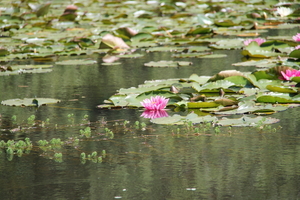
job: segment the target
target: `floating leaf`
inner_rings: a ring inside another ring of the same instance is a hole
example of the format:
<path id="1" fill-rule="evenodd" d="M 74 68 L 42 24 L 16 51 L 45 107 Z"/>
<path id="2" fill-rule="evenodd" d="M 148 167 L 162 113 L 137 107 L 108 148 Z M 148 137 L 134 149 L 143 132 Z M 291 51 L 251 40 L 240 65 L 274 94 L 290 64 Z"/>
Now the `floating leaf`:
<path id="1" fill-rule="evenodd" d="M 217 122 L 218 125 L 227 126 L 237 126 L 241 127 L 248 126 L 255 126 L 260 125 L 273 124 L 279 122 L 279 119 L 273 118 L 268 118 L 260 116 L 252 118 L 245 116 L 244 116 L 240 118 L 223 118 Z"/>
<path id="2" fill-rule="evenodd" d="M 51 3 L 46 3 L 44 4 L 40 6 L 39 6 L 35 12 L 37 16 L 38 17 L 46 15 L 48 13 Z"/>
<path id="3" fill-rule="evenodd" d="M 242 72 L 235 70 L 224 70 L 213 76 L 209 79 L 209 82 L 214 81 L 221 80 L 228 77 L 235 76 L 244 76 Z"/>
<path id="4" fill-rule="evenodd" d="M 173 54 L 172 57 L 177 58 L 198 58 L 202 57 L 201 58 L 207 55 L 208 55 L 212 54 L 209 52 L 206 52 L 202 53 L 187 53 Z"/>
<path id="5" fill-rule="evenodd" d="M 208 76 L 199 76 L 196 74 L 192 74 L 189 78 L 190 81 L 194 81 L 200 84 L 204 84 L 212 77 Z"/>
<path id="6" fill-rule="evenodd" d="M 250 44 L 246 46 L 244 50 L 242 51 L 242 55 L 250 57 L 262 58 L 266 58 L 278 56 L 282 56 L 283 54 L 278 53 L 271 51 L 272 47 L 271 49 L 266 48 L 262 48 L 255 42 L 251 42 Z"/>
<path id="7" fill-rule="evenodd" d="M 298 99 L 293 100 L 288 94 L 288 93 L 270 93 L 266 95 L 261 95 L 257 98 L 256 102 L 271 103 L 275 104 L 278 103 L 300 103 L 300 100 Z"/>
<path id="8" fill-rule="evenodd" d="M 212 32 L 212 29 L 211 28 L 199 27 L 198 28 L 194 28 L 190 29 L 186 35 L 187 36 L 201 34 L 207 34 Z"/>
<path id="9" fill-rule="evenodd" d="M 158 124 L 184 124 L 184 123 L 189 121 L 193 123 L 205 123 L 215 121 L 217 120 L 217 118 L 213 116 L 209 116 L 209 115 L 203 117 L 199 117 L 198 115 L 194 113 L 191 113 L 186 116 L 181 116 L 176 114 L 172 116 L 166 117 L 161 118 L 151 119 L 151 122 Z"/>
<path id="10" fill-rule="evenodd" d="M 222 58 L 227 57 L 227 54 L 208 54 L 210 55 L 206 55 L 199 57 L 202 58 Z"/>
<path id="11" fill-rule="evenodd" d="M 25 98 L 23 99 L 13 99 L 5 100 L 1 102 L 2 105 L 13 106 L 43 106 L 49 104 L 53 104 L 58 103 L 61 101 L 57 99 L 47 98 Z"/>
<path id="12" fill-rule="evenodd" d="M 289 57 L 300 59 L 300 50 L 299 49 L 297 50 L 292 51 L 289 55 Z"/>
<path id="13" fill-rule="evenodd" d="M 237 101 L 231 99 L 225 98 L 216 98 L 214 102 L 220 105 L 227 106 L 237 105 Z"/>
<path id="14" fill-rule="evenodd" d="M 156 62 L 152 61 L 148 63 L 143 64 L 146 66 L 151 67 L 174 67 L 187 66 L 192 64 L 192 62 L 184 61 L 160 61 Z"/>
<path id="15" fill-rule="evenodd" d="M 208 108 L 217 107 L 221 104 L 219 104 L 215 102 L 188 102 L 187 105 L 187 107 L 192 109 L 197 108 Z"/>
<path id="16" fill-rule="evenodd" d="M 108 48 L 110 49 L 123 50 L 131 48 L 124 42 L 122 38 L 116 37 L 110 34 L 106 34 L 102 39 L 102 41 L 99 48 L 102 49 L 106 49 Z"/>
<path id="17" fill-rule="evenodd" d="M 267 85 L 266 88 L 267 89 L 274 92 L 287 93 L 298 93 L 296 89 L 294 88 L 281 86 Z"/>
<path id="18" fill-rule="evenodd" d="M 292 77 L 291 80 L 298 83 L 300 82 L 300 77 Z"/>
<path id="19" fill-rule="evenodd" d="M 231 76 L 224 79 L 225 80 L 229 81 L 233 83 L 237 86 L 245 87 L 246 85 L 250 85 L 250 81 L 246 78 L 242 76 Z"/>
<path id="20" fill-rule="evenodd" d="M 122 58 L 137 58 L 145 56 L 142 54 L 124 54 L 122 55 L 117 55 L 117 57 Z"/>
<path id="21" fill-rule="evenodd" d="M 67 60 L 61 61 L 54 63 L 57 65 L 90 65 L 97 64 L 97 61 L 93 60 L 83 60 L 76 59 L 72 60 Z"/>
<path id="22" fill-rule="evenodd" d="M 214 44 L 209 45 L 209 47 L 216 49 L 239 49 L 243 47 L 244 46 L 243 41 L 244 40 L 238 39 L 223 39 L 218 41 Z"/>

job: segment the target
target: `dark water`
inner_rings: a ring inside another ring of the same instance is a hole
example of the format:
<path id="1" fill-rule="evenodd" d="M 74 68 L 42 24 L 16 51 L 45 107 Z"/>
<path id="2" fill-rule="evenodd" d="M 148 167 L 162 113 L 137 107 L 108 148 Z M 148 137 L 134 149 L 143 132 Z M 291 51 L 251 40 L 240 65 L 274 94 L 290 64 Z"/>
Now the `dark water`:
<path id="1" fill-rule="evenodd" d="M 1 122 L 0 139 L 6 140 L 11 139 L 17 140 L 29 137 L 33 142 L 34 146 L 30 153 L 8 159 L 4 149 L 0 154 L 0 199 L 150 199 L 293 199 L 300 199 L 300 171 L 299 109 L 295 108 L 271 116 L 281 119 L 280 123 L 275 125 L 276 132 L 254 128 L 237 128 L 230 131 L 226 129 L 219 134 L 206 134 L 196 135 L 182 131 L 177 134 L 175 126 L 165 126 L 152 124 L 146 119 L 140 117 L 142 111 L 134 109 L 116 110 L 100 110 L 95 107 L 121 88 L 135 87 L 147 80 L 175 78 L 187 78 L 193 73 L 200 75 L 213 75 L 221 70 L 232 69 L 243 71 L 254 70 L 250 68 L 237 68 L 230 65 L 243 59 L 238 49 L 230 51 L 219 51 L 215 53 L 226 53 L 229 57 L 217 59 L 183 59 L 193 61 L 193 65 L 180 68 L 149 68 L 142 65 L 147 61 L 170 60 L 170 53 L 148 53 L 141 51 L 144 57 L 137 59 L 120 59 L 121 65 L 115 66 L 101 66 L 102 55 L 92 55 L 87 58 L 98 60 L 98 64 L 86 66 L 54 66 L 53 72 L 45 74 L 23 74 L 16 76 L 0 77 L 0 101 L 7 99 L 41 97 L 62 99 L 61 103 L 54 106 L 41 107 L 37 110 L 30 108 L 0 106 Z M 65 139 L 79 135 L 79 130 L 88 126 L 92 127 L 92 139 L 81 139 L 79 146 L 65 145 L 59 150 L 43 151 L 37 147 L 37 141 L 58 138 Z M 12 133 L 8 130 L 25 124 L 30 115 L 35 115 L 38 122 L 50 119 L 50 124 L 46 128 L 36 127 Z M 89 154 L 94 151 L 101 152 L 106 149 L 107 154 L 102 163 L 95 163 L 89 159 L 84 165 L 80 160 L 80 154 L 84 152 Z M 131 128 L 125 129 L 115 120 L 130 120 Z M 63 152 L 63 162 L 57 162 L 53 157 L 54 152 Z M 146 126 L 145 130 L 134 128 L 134 121 L 144 122 Z M 114 131 L 113 137 L 104 133 L 104 125 Z M 82 123 L 83 115 L 87 115 L 91 125 Z M 61 57 L 60 60 L 86 58 L 86 56 L 67 58 Z M 68 114 L 74 114 L 74 123 L 69 121 Z M 17 116 L 17 122 L 13 123 L 11 116 Z M 108 123 L 104 124 L 103 117 Z"/>

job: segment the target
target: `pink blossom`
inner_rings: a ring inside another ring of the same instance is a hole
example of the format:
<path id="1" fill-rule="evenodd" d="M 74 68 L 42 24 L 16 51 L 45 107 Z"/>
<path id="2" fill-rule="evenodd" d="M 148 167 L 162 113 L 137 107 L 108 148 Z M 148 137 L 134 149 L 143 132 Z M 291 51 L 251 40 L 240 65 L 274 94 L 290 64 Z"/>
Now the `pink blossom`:
<path id="1" fill-rule="evenodd" d="M 164 110 L 146 110 L 142 113 L 141 117 L 153 119 L 158 118 L 164 117 L 168 117 L 169 116 L 167 112 Z"/>
<path id="2" fill-rule="evenodd" d="M 297 46 L 293 48 L 297 49 L 296 50 L 300 49 L 300 45 Z"/>
<path id="3" fill-rule="evenodd" d="M 255 42 L 259 45 L 260 45 L 266 41 L 265 39 L 261 38 L 257 38 L 253 39 L 248 39 L 244 41 L 244 45 L 248 46 L 251 42 Z"/>
<path id="4" fill-rule="evenodd" d="M 294 41 L 299 42 L 300 42 L 300 33 L 297 33 L 297 35 L 293 36 Z"/>
<path id="5" fill-rule="evenodd" d="M 289 70 L 284 71 L 286 72 L 282 71 L 281 72 L 281 73 L 283 77 L 284 80 L 289 80 L 294 77 L 299 77 L 300 75 L 300 70 L 293 69 L 291 70 L 287 69 Z"/>
<path id="6" fill-rule="evenodd" d="M 142 106 L 143 106 L 148 110 L 161 110 L 165 108 L 169 100 L 169 99 L 166 98 L 161 96 L 154 96 L 156 97 L 152 97 L 149 99 L 145 99 L 141 102 L 140 102 Z"/>

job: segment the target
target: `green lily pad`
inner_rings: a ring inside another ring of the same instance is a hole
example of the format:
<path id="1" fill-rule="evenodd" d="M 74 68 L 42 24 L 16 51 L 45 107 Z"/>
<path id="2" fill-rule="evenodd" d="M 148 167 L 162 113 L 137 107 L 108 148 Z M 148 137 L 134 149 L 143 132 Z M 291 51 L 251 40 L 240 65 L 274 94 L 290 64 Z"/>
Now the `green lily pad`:
<path id="1" fill-rule="evenodd" d="M 243 47 L 244 46 L 243 41 L 244 40 L 238 39 L 223 39 L 218 41 L 214 44 L 209 45 L 209 47 L 216 49 L 239 49 Z"/>
<path id="2" fill-rule="evenodd" d="M 200 84 L 204 84 L 212 77 L 208 76 L 199 76 L 196 74 L 192 74 L 189 78 L 190 81 L 194 81 Z"/>
<path id="3" fill-rule="evenodd" d="M 231 76 L 224 79 L 225 80 L 229 81 L 233 83 L 237 86 L 245 87 L 245 86 L 250 84 L 250 81 L 246 78 L 242 76 Z"/>
<path id="4" fill-rule="evenodd" d="M 146 66 L 151 67 L 174 67 L 187 66 L 192 65 L 192 62 L 184 61 L 160 61 L 156 62 L 152 61 L 148 63 L 143 64 Z"/>
<path id="5" fill-rule="evenodd" d="M 108 66 L 120 65 L 123 63 L 117 62 L 113 62 L 111 63 L 101 63 L 101 65 Z"/>
<path id="6" fill-rule="evenodd" d="M 159 118 L 151 119 L 151 122 L 158 124 L 183 124 L 188 121 L 192 122 L 193 123 L 205 123 L 215 121 L 217 121 L 217 118 L 213 116 L 209 116 L 209 115 L 203 117 L 199 117 L 198 115 L 194 113 L 191 113 L 186 116 L 181 116 L 176 114 L 172 116 Z"/>
<path id="7" fill-rule="evenodd" d="M 117 57 L 122 58 L 137 58 L 145 56 L 142 54 L 124 54 L 122 55 L 117 55 Z"/>
<path id="8" fill-rule="evenodd" d="M 291 98 L 288 94 L 289 93 L 269 93 L 271 94 L 264 95 L 260 95 L 257 99 L 256 101 L 258 102 L 269 103 L 274 103 L 272 104 L 279 103 L 300 103 L 300 100 L 295 99 L 295 100 Z"/>
<path id="9" fill-rule="evenodd" d="M 83 60 L 76 59 L 72 60 L 69 60 L 61 61 L 54 63 L 57 65 L 90 65 L 97 64 L 97 61 L 93 60 Z"/>
<path id="10" fill-rule="evenodd" d="M 291 87 L 276 86 L 272 85 L 267 85 L 266 88 L 267 89 L 274 92 L 287 93 L 298 93 L 296 89 Z"/>
<path id="11" fill-rule="evenodd" d="M 217 122 L 218 125 L 227 126 L 236 126 L 240 127 L 251 126 L 264 125 L 269 124 L 273 124 L 279 122 L 279 119 L 267 117 L 258 116 L 253 118 L 245 116 L 244 116 L 240 118 L 223 118 Z"/>
<path id="12" fill-rule="evenodd" d="M 208 54 L 210 55 L 206 55 L 199 57 L 202 58 L 222 58 L 227 57 L 227 54 Z"/>
<path id="13" fill-rule="evenodd" d="M 270 104 L 256 105 L 256 103 L 254 101 L 250 100 L 251 101 L 240 102 L 237 109 L 225 111 L 217 111 L 213 113 L 223 115 L 246 114 L 253 113 L 258 114 L 274 114 L 272 113 L 283 111 L 288 109 L 288 107 L 286 106 L 276 105 Z"/>
<path id="14" fill-rule="evenodd" d="M 272 51 L 268 48 L 263 48 L 259 46 L 256 42 L 251 42 L 248 46 L 247 45 L 243 51 L 242 50 L 242 55 L 250 57 L 261 58 L 268 58 L 277 56 L 281 56 L 284 54 L 277 53 Z"/>
<path id="15" fill-rule="evenodd" d="M 225 80 L 220 80 L 213 82 L 209 82 L 201 86 L 199 84 L 193 83 L 193 86 L 192 87 L 199 92 L 203 91 L 204 90 L 220 89 L 221 88 L 226 89 L 231 86 L 234 86 L 235 84 L 229 81 Z"/>
<path id="16" fill-rule="evenodd" d="M 1 102 L 2 105 L 11 106 L 43 106 L 49 104 L 53 104 L 58 103 L 61 101 L 57 99 L 47 98 L 25 98 L 23 99 L 13 99 L 5 100 Z"/>
<path id="17" fill-rule="evenodd" d="M 294 77 L 290 79 L 293 81 L 299 83 L 300 81 L 300 77 Z"/>
<path id="18" fill-rule="evenodd" d="M 300 59 L 300 50 L 299 49 L 297 50 L 292 51 L 289 55 L 289 57 Z"/>
<path id="19" fill-rule="evenodd" d="M 231 64 L 234 66 L 254 66 L 260 68 L 269 68 L 274 67 L 276 66 L 277 60 L 273 59 L 264 59 L 260 60 L 253 60 L 242 62 Z"/>
<path id="20" fill-rule="evenodd" d="M 209 55 L 212 53 L 210 52 L 206 52 L 202 53 L 187 53 L 173 54 L 172 57 L 175 58 L 198 58 L 202 57 L 201 58 L 207 55 Z"/>
<path id="21" fill-rule="evenodd" d="M 221 105 L 215 102 L 188 102 L 187 105 L 187 107 L 192 109 L 197 108 L 208 108 L 217 107 Z"/>

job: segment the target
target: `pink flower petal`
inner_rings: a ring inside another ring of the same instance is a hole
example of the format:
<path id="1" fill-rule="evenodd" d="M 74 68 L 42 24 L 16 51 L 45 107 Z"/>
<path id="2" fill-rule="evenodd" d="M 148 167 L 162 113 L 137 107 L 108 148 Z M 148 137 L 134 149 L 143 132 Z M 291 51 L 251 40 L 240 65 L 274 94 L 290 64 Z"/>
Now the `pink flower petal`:
<path id="1" fill-rule="evenodd" d="M 297 35 L 293 36 L 294 41 L 299 42 L 300 42 L 300 33 L 297 33 Z"/>
<path id="2" fill-rule="evenodd" d="M 265 42 L 266 42 L 266 40 L 262 38 L 256 38 L 254 39 L 249 39 L 244 41 L 244 45 L 248 46 L 251 42 L 255 42 L 259 45 L 260 45 Z"/>
<path id="3" fill-rule="evenodd" d="M 293 69 L 291 70 L 287 69 L 289 70 L 284 71 L 286 72 L 282 71 L 281 72 L 281 73 L 283 77 L 284 80 L 289 80 L 293 77 L 300 77 L 300 70 Z"/>
<path id="4" fill-rule="evenodd" d="M 142 113 L 141 117 L 153 119 L 158 118 L 164 117 L 168 117 L 169 116 L 167 112 L 164 110 L 146 110 Z"/>
<path id="5" fill-rule="evenodd" d="M 150 97 L 150 99 L 145 99 L 141 102 L 140 102 L 142 106 L 146 108 L 148 110 L 161 110 L 165 108 L 169 100 L 169 99 L 166 98 L 161 96 L 156 96 L 154 97 Z"/>

